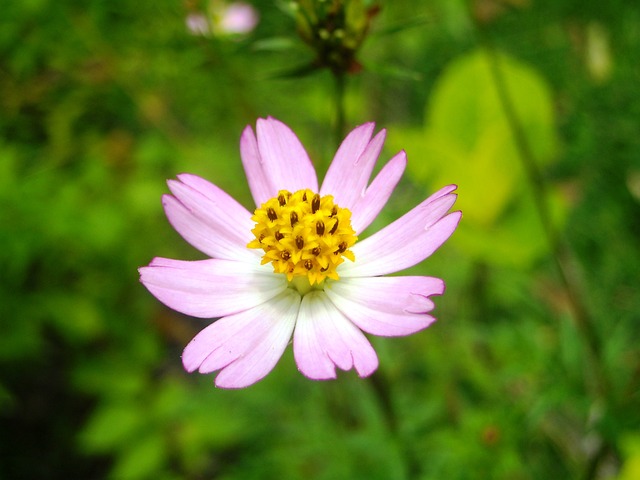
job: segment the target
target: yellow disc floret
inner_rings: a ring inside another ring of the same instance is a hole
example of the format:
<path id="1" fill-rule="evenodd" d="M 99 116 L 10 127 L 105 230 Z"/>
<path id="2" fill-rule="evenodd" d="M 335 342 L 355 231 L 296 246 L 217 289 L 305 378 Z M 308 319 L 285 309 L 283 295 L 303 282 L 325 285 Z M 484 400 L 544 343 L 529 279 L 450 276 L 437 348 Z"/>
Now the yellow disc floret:
<path id="1" fill-rule="evenodd" d="M 286 274 L 289 282 L 298 276 L 306 276 L 311 285 L 320 284 L 326 278 L 338 280 L 337 268 L 344 260 L 343 256 L 354 262 L 355 257 L 349 249 L 358 240 L 351 226 L 351 212 L 345 208 L 341 208 L 333 202 L 333 195 L 321 196 L 306 188 L 293 193 L 283 190 L 279 192 L 278 196 L 269 200 L 256 210 L 252 218 L 256 225 L 252 232 L 256 238 L 248 244 L 248 248 L 263 249 L 265 253 L 262 259 L 262 264 L 273 262 L 274 272 Z"/>

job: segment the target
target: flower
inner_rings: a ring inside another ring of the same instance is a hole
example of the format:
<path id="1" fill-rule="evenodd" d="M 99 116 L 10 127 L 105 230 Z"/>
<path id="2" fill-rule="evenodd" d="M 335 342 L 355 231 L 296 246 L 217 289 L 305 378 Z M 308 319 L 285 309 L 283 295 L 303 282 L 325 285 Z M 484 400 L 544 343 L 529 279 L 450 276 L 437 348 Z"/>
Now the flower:
<path id="1" fill-rule="evenodd" d="M 214 16 L 217 20 L 217 26 L 220 31 L 229 34 L 246 34 L 250 32 L 257 26 L 259 19 L 257 11 L 249 4 L 241 2 L 233 2 L 223 7 L 218 7 Z"/>
<path id="2" fill-rule="evenodd" d="M 223 190 L 196 175 L 182 174 L 167 183 L 172 194 L 163 196 L 163 205 L 170 223 L 191 245 L 213 258 L 192 262 L 155 257 L 148 266 L 140 268 L 141 281 L 156 298 L 169 307 L 190 316 L 219 319 L 207 326 L 187 345 L 181 357 L 186 371 L 206 374 L 219 370 L 214 384 L 224 388 L 242 388 L 259 381 L 273 369 L 293 336 L 293 353 L 299 370 L 310 379 L 335 379 L 337 367 L 344 370 L 355 369 L 361 378 L 370 375 L 378 366 L 378 357 L 363 332 L 381 336 L 404 336 L 426 328 L 435 320 L 429 313 L 434 306 L 430 296 L 444 293 L 444 281 L 428 276 L 383 276 L 415 265 L 431 255 L 453 233 L 462 215 L 459 211 L 447 214 L 455 202 L 455 184 L 443 188 L 391 224 L 358 243 L 357 236 L 376 218 L 394 190 L 407 164 L 404 150 L 393 156 L 369 185 L 369 180 L 387 134 L 384 129 L 372 137 L 375 125 L 369 122 L 354 129 L 341 144 L 320 188 L 313 165 L 298 138 L 286 125 L 273 118 L 259 119 L 255 135 L 250 125 L 243 132 L 240 143 L 241 157 L 252 196 L 257 206 L 253 215 Z"/>
<path id="3" fill-rule="evenodd" d="M 328 1 L 306 0 L 298 0 L 291 3 L 296 18 L 296 29 L 301 39 L 316 52 L 315 67 L 328 67 L 336 75 L 359 73 L 364 68 L 356 57 L 359 50 L 366 38 L 373 20 L 378 14 L 380 10 L 379 4 L 362 0 L 332 0 Z"/>
<path id="4" fill-rule="evenodd" d="M 196 36 L 203 36 L 207 37 L 212 34 L 219 37 L 234 36 L 241 36 L 249 33 L 254 30 L 259 21 L 259 15 L 255 8 L 248 3 L 240 2 L 233 2 L 229 3 L 220 1 L 212 0 L 209 5 L 207 14 L 199 12 L 189 12 L 185 20 L 188 32 Z"/>
<path id="5" fill-rule="evenodd" d="M 208 36 L 210 32 L 209 23 L 208 19 L 204 14 L 200 13 L 189 13 L 185 20 L 188 32 L 193 35 L 202 36 Z"/>

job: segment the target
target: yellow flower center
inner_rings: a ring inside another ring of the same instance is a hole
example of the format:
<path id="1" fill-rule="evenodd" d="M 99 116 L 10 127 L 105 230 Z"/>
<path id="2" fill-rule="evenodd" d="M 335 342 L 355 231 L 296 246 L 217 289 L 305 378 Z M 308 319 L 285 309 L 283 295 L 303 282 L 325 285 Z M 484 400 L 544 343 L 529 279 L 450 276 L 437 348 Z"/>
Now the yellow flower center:
<path id="1" fill-rule="evenodd" d="M 310 285 L 319 284 L 327 277 L 334 280 L 340 279 L 335 269 L 344 261 L 343 256 L 354 262 L 355 257 L 349 249 L 358 240 L 351 226 L 351 212 L 334 204 L 332 195 L 321 196 L 306 188 L 293 193 L 283 190 L 279 192 L 277 197 L 270 199 L 254 212 L 252 219 L 257 224 L 252 231 L 256 238 L 248 244 L 248 248 L 263 249 L 265 253 L 262 259 L 262 264 L 273 262 L 274 272 L 286 274 L 290 282 L 296 277 L 307 277 Z"/>

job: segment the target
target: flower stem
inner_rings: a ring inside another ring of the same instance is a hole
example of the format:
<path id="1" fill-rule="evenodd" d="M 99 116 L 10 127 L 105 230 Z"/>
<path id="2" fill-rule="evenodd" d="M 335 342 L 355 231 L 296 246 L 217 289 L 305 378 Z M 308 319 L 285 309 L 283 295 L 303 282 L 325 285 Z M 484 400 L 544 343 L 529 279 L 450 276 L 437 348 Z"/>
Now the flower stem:
<path id="1" fill-rule="evenodd" d="M 335 137 L 336 147 L 339 147 L 344 135 L 346 122 L 345 101 L 346 78 L 346 74 L 343 72 L 332 71 L 335 83 L 335 108 L 336 112 L 335 129 Z"/>
<path id="2" fill-rule="evenodd" d="M 591 317 L 584 303 L 578 286 L 582 284 L 579 280 L 575 266 L 576 262 L 569 247 L 561 237 L 555 227 L 547 199 L 547 187 L 511 98 L 506 80 L 501 69 L 499 56 L 490 38 L 484 34 L 480 25 L 478 29 L 485 47 L 490 70 L 502 108 L 513 136 L 528 180 L 530 184 L 534 202 L 542 225 L 544 234 L 561 283 L 571 307 L 573 320 L 585 346 L 586 356 L 586 375 L 590 374 L 585 380 L 587 390 L 592 392 L 593 399 L 602 406 L 606 405 L 610 390 L 609 383 L 603 368 L 602 357 L 602 345 Z M 586 478 L 591 479 L 597 468 L 591 466 Z M 599 460 L 595 458 L 596 466 Z"/>
<path id="3" fill-rule="evenodd" d="M 540 170 L 537 164 L 524 130 L 513 105 L 504 76 L 500 67 L 500 61 L 498 55 L 490 42 L 486 42 L 489 65 L 502 107 L 515 140 L 518 151 L 530 185 L 537 212 L 538 212 L 545 236 L 562 284 L 570 304 L 577 329 L 581 333 L 586 344 L 588 354 L 593 363 L 592 367 L 600 366 L 601 348 L 599 339 L 587 310 L 578 291 L 578 281 L 575 269 L 571 267 L 574 262 L 569 249 L 561 239 L 554 226 L 547 199 L 547 188 Z M 599 395 L 605 394 L 603 378 L 597 378 L 595 387 Z"/>
<path id="4" fill-rule="evenodd" d="M 389 433 L 393 437 L 400 443 L 401 452 L 407 470 L 406 473 L 408 479 L 416 478 L 419 470 L 419 466 L 415 459 L 404 446 L 399 431 L 398 419 L 392 401 L 389 383 L 383 372 L 378 369 L 370 378 L 370 384 L 373 394 L 377 398 L 380 410 Z M 345 72 L 332 71 L 335 83 L 335 109 L 336 113 L 335 126 L 335 135 L 336 149 L 340 146 L 345 134 L 346 119 L 345 104 L 346 76 Z"/>
<path id="5" fill-rule="evenodd" d="M 404 439 L 400 430 L 399 420 L 396 413 L 389 382 L 383 371 L 379 369 L 369 378 L 371 388 L 374 395 L 378 401 L 380 410 L 390 436 L 397 444 L 406 469 L 405 473 L 407 480 L 418 478 L 420 471 L 420 465 L 408 447 Z"/>

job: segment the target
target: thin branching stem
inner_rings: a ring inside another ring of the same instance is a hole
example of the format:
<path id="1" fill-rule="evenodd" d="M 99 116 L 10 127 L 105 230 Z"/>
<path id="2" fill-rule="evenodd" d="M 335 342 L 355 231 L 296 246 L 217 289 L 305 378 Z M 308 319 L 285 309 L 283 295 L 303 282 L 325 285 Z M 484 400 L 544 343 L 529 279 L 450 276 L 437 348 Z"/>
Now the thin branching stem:
<path id="1" fill-rule="evenodd" d="M 601 406 L 605 406 L 610 392 L 609 383 L 603 368 L 602 357 L 602 345 L 589 312 L 584 303 L 577 271 L 574 267 L 575 260 L 569 247 L 555 227 L 548 201 L 548 193 L 546 184 L 513 102 L 501 67 L 499 55 L 490 39 L 478 28 L 486 51 L 491 75 L 504 113 L 515 142 L 527 179 L 530 185 L 533 198 L 543 229 L 544 234 L 561 283 L 571 308 L 573 320 L 584 344 L 586 355 L 586 389 L 590 391 L 594 401 Z M 585 477 L 586 480 L 594 477 L 601 456 L 597 455 L 595 461 L 596 465 L 591 465 Z M 607 445 L 603 441 L 603 448 L 608 449 Z"/>
<path id="2" fill-rule="evenodd" d="M 600 371 L 601 349 L 600 342 L 587 309 L 582 301 L 578 286 L 579 282 L 574 268 L 570 268 L 573 261 L 570 250 L 562 240 L 554 225 L 547 198 L 547 188 L 540 170 L 510 96 L 508 89 L 500 64 L 500 58 L 490 42 L 485 42 L 490 71 L 506 118 L 515 140 L 518 151 L 528 180 L 530 184 L 533 198 L 543 229 L 548 245 L 558 272 L 559 278 L 565 291 L 572 310 L 573 317 L 577 328 L 583 337 L 590 360 L 595 368 L 594 373 Z M 594 386 L 599 397 L 605 394 L 603 379 L 598 377 Z"/>

